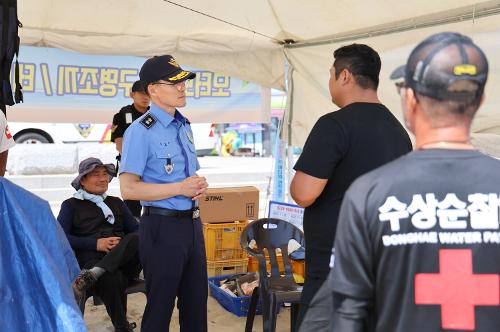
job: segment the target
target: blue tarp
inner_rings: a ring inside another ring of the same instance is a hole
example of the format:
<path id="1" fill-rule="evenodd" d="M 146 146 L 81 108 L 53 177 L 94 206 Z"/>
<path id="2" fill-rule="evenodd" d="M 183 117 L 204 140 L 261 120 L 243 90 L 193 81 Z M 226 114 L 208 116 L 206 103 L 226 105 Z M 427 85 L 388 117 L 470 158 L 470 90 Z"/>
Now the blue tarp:
<path id="1" fill-rule="evenodd" d="M 0 329 L 8 331 L 69 331 L 74 332 L 87 331 L 84 322 L 73 295 L 71 283 L 79 272 L 78 263 L 62 229 L 54 217 L 48 203 L 4 178 L 0 177 Z"/>

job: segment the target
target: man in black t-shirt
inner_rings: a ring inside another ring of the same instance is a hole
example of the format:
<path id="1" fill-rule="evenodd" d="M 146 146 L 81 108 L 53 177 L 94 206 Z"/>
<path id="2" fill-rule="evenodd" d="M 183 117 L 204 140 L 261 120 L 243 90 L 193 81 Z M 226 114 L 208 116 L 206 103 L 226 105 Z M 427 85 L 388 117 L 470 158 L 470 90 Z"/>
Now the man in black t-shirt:
<path id="1" fill-rule="evenodd" d="M 500 161 L 476 151 L 470 143 L 470 128 L 472 120 L 483 99 L 483 94 L 488 72 L 488 62 L 482 51 L 466 36 L 448 32 L 434 35 L 426 39 L 412 51 L 406 65 L 393 73 L 394 78 L 404 76 L 404 83 L 398 83 L 406 124 L 416 137 L 415 145 L 417 150 L 356 180 L 346 193 L 341 209 L 335 247 L 335 263 L 327 282 L 333 294 L 334 310 L 328 330 L 347 332 L 485 331 L 500 331 Z M 308 315 L 315 316 L 315 308 Z"/>
<path id="2" fill-rule="evenodd" d="M 119 154 L 117 157 L 117 173 L 121 157 L 122 143 L 123 136 L 126 130 L 130 125 L 134 121 L 144 114 L 149 108 L 150 98 L 145 91 L 144 85 L 140 80 L 134 82 L 129 96 L 133 99 L 133 104 L 122 107 L 119 112 L 114 115 L 111 136 L 111 141 L 116 144 L 116 148 Z M 124 202 L 136 218 L 140 218 L 141 210 L 140 201 L 125 200 Z"/>
<path id="3" fill-rule="evenodd" d="M 352 182 L 361 175 L 399 157 L 412 149 L 411 142 L 407 133 L 400 123 L 384 105 L 380 103 L 377 93 L 381 63 L 378 53 L 366 45 L 354 44 L 339 48 L 334 53 L 335 62 L 331 68 L 329 87 L 332 101 L 342 109 L 323 116 L 317 121 L 306 142 L 302 153 L 294 168 L 296 172 L 290 187 L 291 195 L 298 204 L 305 207 L 304 220 L 304 229 L 306 244 L 306 275 L 301 302 L 298 326 L 311 300 L 328 275 L 330 268 L 330 259 L 340 206 L 345 192 Z"/>

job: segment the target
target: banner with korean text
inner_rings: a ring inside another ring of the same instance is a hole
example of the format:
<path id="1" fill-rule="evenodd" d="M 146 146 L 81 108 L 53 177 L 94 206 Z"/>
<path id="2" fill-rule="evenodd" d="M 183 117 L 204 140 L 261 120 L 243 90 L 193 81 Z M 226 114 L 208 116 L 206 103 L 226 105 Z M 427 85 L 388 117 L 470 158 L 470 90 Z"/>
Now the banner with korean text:
<path id="1" fill-rule="evenodd" d="M 110 123 L 113 115 L 123 106 L 131 103 L 129 95 L 132 84 L 137 80 L 140 68 L 146 59 L 141 57 L 119 56 L 86 55 L 52 48 L 22 46 L 20 52 L 20 79 L 24 94 L 24 104 L 17 105 L 9 110 L 9 121 L 37 122 Z M 270 122 L 270 91 L 255 84 L 215 73 L 186 67 L 197 74 L 195 79 L 187 81 L 186 92 L 188 99 L 187 106 L 181 111 L 193 122 L 227 123 L 238 122 Z"/>

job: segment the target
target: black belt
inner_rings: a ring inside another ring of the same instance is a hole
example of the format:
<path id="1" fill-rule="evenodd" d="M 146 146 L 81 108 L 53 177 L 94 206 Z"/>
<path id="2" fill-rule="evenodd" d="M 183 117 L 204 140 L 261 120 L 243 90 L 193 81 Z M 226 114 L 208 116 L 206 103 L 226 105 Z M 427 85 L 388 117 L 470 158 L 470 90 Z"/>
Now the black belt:
<path id="1" fill-rule="evenodd" d="M 143 207 L 143 214 L 147 216 L 148 215 L 159 215 L 169 217 L 175 217 L 180 218 L 185 217 L 189 217 L 193 219 L 199 218 L 199 209 L 197 208 L 192 209 L 188 210 L 175 210 L 163 208 L 147 206 Z"/>

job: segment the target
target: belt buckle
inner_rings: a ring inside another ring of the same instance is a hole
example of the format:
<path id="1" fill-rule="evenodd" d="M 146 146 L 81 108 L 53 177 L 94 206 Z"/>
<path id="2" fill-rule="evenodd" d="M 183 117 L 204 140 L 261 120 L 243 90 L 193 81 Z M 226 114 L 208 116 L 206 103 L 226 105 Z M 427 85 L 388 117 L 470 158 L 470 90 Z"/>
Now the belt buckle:
<path id="1" fill-rule="evenodd" d="M 192 215 L 192 219 L 196 219 L 199 218 L 200 214 L 200 212 L 199 208 L 195 208 L 197 209 L 194 209 Z"/>

